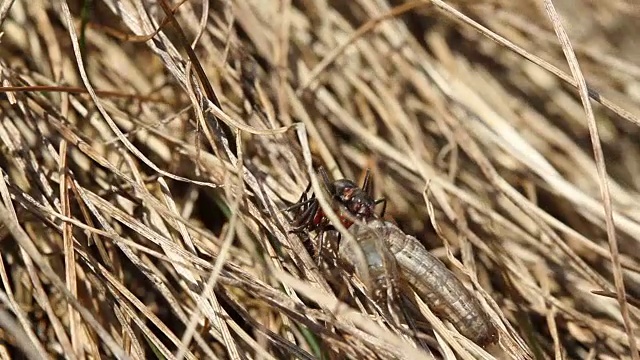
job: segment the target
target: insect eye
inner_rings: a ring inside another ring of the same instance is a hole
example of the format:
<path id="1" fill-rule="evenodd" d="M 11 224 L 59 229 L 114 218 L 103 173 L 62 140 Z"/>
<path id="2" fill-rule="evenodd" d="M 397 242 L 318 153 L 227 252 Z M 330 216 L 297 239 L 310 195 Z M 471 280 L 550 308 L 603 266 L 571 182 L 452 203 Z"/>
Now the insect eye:
<path id="1" fill-rule="evenodd" d="M 347 187 L 349 188 L 344 188 L 339 195 L 342 201 L 347 201 L 351 200 L 354 194 L 354 188 Z"/>
<path id="2" fill-rule="evenodd" d="M 334 194 L 342 199 L 347 200 L 351 198 L 353 191 L 357 186 L 352 182 L 348 180 L 344 179 L 340 180 L 339 180 L 334 183 Z"/>

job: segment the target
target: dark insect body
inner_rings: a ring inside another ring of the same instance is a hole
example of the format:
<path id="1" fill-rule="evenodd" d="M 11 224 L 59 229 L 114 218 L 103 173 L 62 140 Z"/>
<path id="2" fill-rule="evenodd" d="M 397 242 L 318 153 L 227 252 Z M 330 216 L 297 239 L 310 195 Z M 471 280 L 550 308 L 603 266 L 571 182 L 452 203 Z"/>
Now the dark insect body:
<path id="1" fill-rule="evenodd" d="M 374 200 L 372 196 L 372 185 L 370 179 L 370 172 L 367 170 L 362 187 L 350 180 L 346 179 L 341 179 L 331 182 L 325 170 L 320 168 L 319 173 L 323 181 L 323 184 L 331 197 L 332 205 L 333 210 L 338 214 L 343 225 L 347 228 L 353 224 L 354 220 L 366 221 L 373 218 L 383 217 L 386 207 L 386 200 L 382 199 Z M 307 198 L 311 185 L 309 185 L 298 202 L 286 210 L 293 210 L 300 209 L 294 219 L 292 232 L 323 230 L 326 226 L 330 226 L 329 220 L 324 213 L 319 203 L 314 194 Z M 383 203 L 383 208 L 379 216 L 375 213 L 375 208 L 378 203 Z"/>
<path id="2" fill-rule="evenodd" d="M 320 167 L 318 171 L 322 179 L 322 183 L 330 196 L 332 208 L 339 217 L 342 224 L 348 229 L 356 220 L 365 221 L 374 218 L 383 217 L 386 207 L 386 199 L 374 200 L 372 194 L 372 186 L 368 169 L 361 187 L 349 179 L 340 179 L 332 182 L 324 169 Z M 316 258 L 320 260 L 320 253 L 324 252 L 332 256 L 336 257 L 338 244 L 324 242 L 324 232 L 334 229 L 321 207 L 315 194 L 308 195 L 311 185 L 310 183 L 298 202 L 285 210 L 292 211 L 297 211 L 293 218 L 291 233 L 305 234 L 311 231 L 318 231 L 318 240 L 316 248 Z M 384 204 L 381 213 L 377 215 L 374 208 L 380 203 Z"/>

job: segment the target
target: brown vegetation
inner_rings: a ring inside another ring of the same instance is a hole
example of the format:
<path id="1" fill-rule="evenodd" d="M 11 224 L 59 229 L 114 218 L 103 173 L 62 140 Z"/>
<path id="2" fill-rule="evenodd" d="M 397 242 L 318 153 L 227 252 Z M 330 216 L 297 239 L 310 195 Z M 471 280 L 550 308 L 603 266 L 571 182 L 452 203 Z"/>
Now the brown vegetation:
<path id="1" fill-rule="evenodd" d="M 640 10 L 633 0 L 593 1 L 492 1 L 308 0 L 148 1 L 144 0 L 0 1 L 0 196 L 0 359 L 24 354 L 32 358 L 215 358 L 399 358 L 638 359 L 640 278 L 640 74 L 638 42 Z M 415 236 L 465 282 L 499 331 L 499 344 L 483 348 L 471 343 L 407 291 L 394 306 L 411 319 L 407 327 L 393 325 L 370 301 L 360 279 L 347 269 L 321 267 L 301 235 L 290 233 L 291 214 L 282 210 L 296 202 L 311 179 L 317 194 L 321 189 L 315 169 L 321 164 L 336 178 L 360 180 L 365 169 L 372 168 L 375 193 L 388 199 L 387 215 L 406 233 Z"/>

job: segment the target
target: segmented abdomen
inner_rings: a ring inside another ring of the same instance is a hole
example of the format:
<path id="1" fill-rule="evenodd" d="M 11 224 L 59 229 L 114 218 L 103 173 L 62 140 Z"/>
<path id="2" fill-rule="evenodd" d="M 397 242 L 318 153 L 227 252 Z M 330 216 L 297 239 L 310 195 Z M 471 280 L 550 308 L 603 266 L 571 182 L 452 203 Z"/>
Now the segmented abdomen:
<path id="1" fill-rule="evenodd" d="M 435 313 L 451 322 L 461 334 L 478 344 L 484 346 L 497 341 L 498 334 L 496 329 L 476 298 L 462 283 L 442 262 L 427 251 L 415 237 L 406 234 L 392 223 L 375 219 L 367 225 L 376 230 L 381 238 L 385 240 L 390 251 L 394 255 L 403 278 L 416 292 Z"/>

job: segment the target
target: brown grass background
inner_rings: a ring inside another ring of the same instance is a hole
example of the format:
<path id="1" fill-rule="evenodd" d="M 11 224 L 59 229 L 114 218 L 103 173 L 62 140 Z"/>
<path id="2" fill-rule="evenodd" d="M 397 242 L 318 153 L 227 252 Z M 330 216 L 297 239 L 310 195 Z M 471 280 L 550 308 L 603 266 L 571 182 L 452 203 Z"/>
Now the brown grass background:
<path id="1" fill-rule="evenodd" d="M 137 359 L 429 358 L 462 359 L 638 359 L 640 278 L 640 63 L 640 7 L 634 0 L 592 1 L 543 0 L 517 1 L 276 0 L 174 1 L 121 0 L 39 1 L 0 0 L 0 195 L 0 358 Z M 466 283 L 500 330 L 500 344 L 483 350 L 466 340 L 424 308 L 416 314 L 412 335 L 387 323 L 364 303 L 357 278 L 347 275 L 346 290 L 336 288 L 298 236 L 289 233 L 290 214 L 281 210 L 295 202 L 309 182 L 320 164 L 335 177 L 361 180 L 365 169 L 372 169 L 376 195 L 388 199 L 387 218 L 418 239 Z"/>

